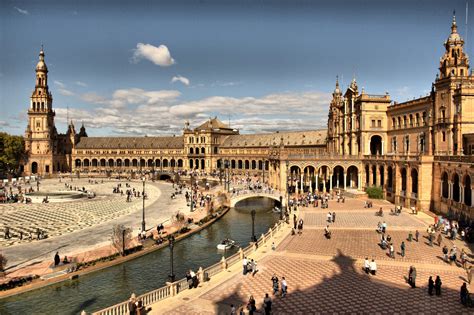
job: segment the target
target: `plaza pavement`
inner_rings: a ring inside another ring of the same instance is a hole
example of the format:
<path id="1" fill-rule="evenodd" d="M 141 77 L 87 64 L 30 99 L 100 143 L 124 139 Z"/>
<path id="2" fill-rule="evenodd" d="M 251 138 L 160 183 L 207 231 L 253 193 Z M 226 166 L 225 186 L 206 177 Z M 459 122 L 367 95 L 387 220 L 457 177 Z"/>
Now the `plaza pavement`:
<path id="1" fill-rule="evenodd" d="M 331 200 L 329 209 L 301 208 L 301 215 L 305 221 L 303 235 L 288 235 L 289 227 L 274 240 L 278 245 L 276 251 L 271 251 L 268 243 L 249 257 L 258 260 L 259 271 L 254 277 L 242 275 L 240 262 L 225 272 L 217 275 L 208 282 L 202 283 L 198 289 L 187 290 L 174 297 L 152 305 L 151 314 L 230 314 L 230 305 L 245 306 L 250 295 L 255 296 L 257 308 L 261 310 L 265 293 L 269 293 L 273 300 L 273 314 L 333 314 L 346 313 L 371 314 L 473 314 L 459 303 L 459 289 L 466 277 L 464 270 L 456 265 L 450 265 L 441 260 L 441 247 L 429 245 L 425 237 L 427 225 L 433 223 L 433 218 L 423 213 L 414 215 L 404 212 L 399 216 L 392 216 L 387 214 L 391 205 L 385 202 L 374 202 L 374 208 L 364 209 L 362 200 L 347 199 L 344 205 Z M 397 255 L 395 259 L 390 258 L 377 244 L 380 236 L 375 230 L 378 220 L 385 220 L 388 225 L 387 234 L 391 234 Z M 280 278 L 285 275 L 289 287 L 286 298 L 272 296 L 272 278 L 274 272 Z M 430 275 L 435 279 L 436 275 L 441 276 L 442 284 L 442 296 L 429 296 L 427 292 L 427 282 Z M 323 234 L 327 210 L 336 212 L 336 223 L 331 224 L 332 238 L 328 241 Z M 364 257 L 374 258 L 378 266 L 377 276 L 367 275 L 362 269 Z M 413 289 L 405 282 L 410 265 L 417 267 L 417 288 Z M 421 236 L 419 242 L 406 241 L 409 232 L 420 231 Z M 406 257 L 402 258 L 398 252 L 402 239 L 406 244 Z M 457 239 L 456 244 L 459 250 L 464 247 L 473 259 L 472 250 Z M 375 217 L 375 212 L 382 205 L 386 214 L 383 218 Z M 451 248 L 452 242 L 443 237 L 443 242 Z M 474 291 L 474 283 L 469 290 Z"/>
<path id="2" fill-rule="evenodd" d="M 4 224 L 5 213 L 10 218 L 15 218 L 17 225 L 34 226 L 41 223 L 48 223 L 47 227 L 41 224 L 42 228 L 51 228 L 47 230 L 49 237 L 43 240 L 24 241 L 20 244 L 16 241 L 8 246 L 0 242 L 0 249 L 8 259 L 8 272 L 30 265 L 34 265 L 43 260 L 52 260 L 55 252 L 59 251 L 61 258 L 65 255 L 72 256 L 76 254 L 110 244 L 111 231 L 114 224 L 122 224 L 133 229 L 134 237 L 141 228 L 142 216 L 142 198 L 134 198 L 133 202 L 126 203 L 126 195 L 112 194 L 112 188 L 120 181 L 114 180 L 106 181 L 102 184 L 89 184 L 85 178 L 80 180 L 74 180 L 73 185 L 95 191 L 99 196 L 92 200 L 85 200 L 60 203 L 17 205 L 13 204 L 0 204 L 0 213 Z M 170 183 L 160 182 L 146 182 L 146 190 L 148 194 L 145 212 L 147 229 L 154 228 L 157 224 L 167 221 L 177 211 L 189 212 L 183 195 L 178 195 L 177 199 L 171 199 L 170 196 L 174 189 Z M 57 188 L 64 188 L 64 182 L 59 184 L 57 180 L 43 180 L 39 190 L 53 190 Z M 141 191 L 143 184 L 139 181 L 131 182 L 131 186 Z M 54 223 L 44 222 L 50 218 L 54 218 Z M 125 191 L 125 181 L 122 181 L 122 189 Z"/>

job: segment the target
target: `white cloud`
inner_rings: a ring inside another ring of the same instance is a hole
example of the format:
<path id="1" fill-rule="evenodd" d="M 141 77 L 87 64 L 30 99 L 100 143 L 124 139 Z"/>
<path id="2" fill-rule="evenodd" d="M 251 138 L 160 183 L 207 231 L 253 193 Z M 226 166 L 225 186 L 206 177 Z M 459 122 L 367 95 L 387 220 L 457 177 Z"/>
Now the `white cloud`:
<path id="1" fill-rule="evenodd" d="M 174 64 L 175 60 L 171 56 L 170 52 L 167 46 L 163 45 L 157 47 L 150 44 L 138 43 L 134 52 L 132 59 L 133 62 L 138 62 L 142 59 L 146 59 L 152 62 L 157 65 L 162 66 L 170 66 Z"/>
<path id="2" fill-rule="evenodd" d="M 89 86 L 85 83 L 80 81 L 76 81 L 75 84 L 82 87 L 86 87 Z"/>
<path id="3" fill-rule="evenodd" d="M 187 78 L 179 75 L 178 76 L 174 76 L 171 81 L 171 83 L 180 82 L 187 86 L 189 86 L 190 82 L 191 81 Z"/>
<path id="4" fill-rule="evenodd" d="M 29 15 L 29 12 L 28 11 L 15 6 L 14 9 L 21 14 L 25 15 Z"/>
<path id="5" fill-rule="evenodd" d="M 150 105 L 163 105 L 168 104 L 178 98 L 182 94 L 178 91 L 172 90 L 148 91 L 137 88 L 132 88 L 128 89 L 119 89 L 113 92 L 111 99 L 104 97 L 92 92 L 81 95 L 81 99 L 90 103 L 106 105 L 113 108 L 124 108 L 129 105 L 141 105 L 145 104 Z"/>
<path id="6" fill-rule="evenodd" d="M 65 86 L 65 84 L 63 82 L 56 80 L 55 79 L 54 84 L 55 84 L 61 88 L 64 88 Z"/>
<path id="7" fill-rule="evenodd" d="M 181 134 L 184 121 L 189 120 L 192 126 L 197 126 L 209 117 L 217 116 L 223 121 L 227 122 L 228 116 L 232 117 L 232 127 L 240 129 L 242 133 L 283 131 L 288 130 L 315 129 L 326 128 L 327 116 L 330 98 L 330 94 L 315 91 L 276 93 L 258 97 L 240 97 L 214 96 L 192 101 L 183 102 L 179 100 L 180 95 L 179 91 L 171 90 L 149 91 L 137 88 L 115 90 L 111 96 L 106 97 L 93 93 L 82 94 L 80 98 L 87 102 L 100 105 L 90 110 L 83 110 L 70 113 L 71 117 L 79 121 L 83 120 L 87 126 L 99 129 L 106 128 L 116 134 L 156 135 L 163 134 Z"/>
<path id="8" fill-rule="evenodd" d="M 71 96 L 75 95 L 75 93 L 67 89 L 65 84 L 62 82 L 58 80 L 56 80 L 55 79 L 54 84 L 58 86 L 58 90 L 59 94 L 66 96 Z"/>
<path id="9" fill-rule="evenodd" d="M 67 89 L 63 88 L 59 88 L 58 91 L 61 95 L 67 96 L 71 96 L 76 95 L 73 92 Z"/>

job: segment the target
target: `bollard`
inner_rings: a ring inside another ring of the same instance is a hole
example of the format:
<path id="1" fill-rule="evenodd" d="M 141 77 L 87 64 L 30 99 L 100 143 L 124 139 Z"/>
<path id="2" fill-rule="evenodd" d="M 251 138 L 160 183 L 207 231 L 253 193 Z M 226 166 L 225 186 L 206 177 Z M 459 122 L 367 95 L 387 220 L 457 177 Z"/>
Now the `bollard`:
<path id="1" fill-rule="evenodd" d="M 262 232 L 261 236 L 262 242 L 264 245 L 266 242 L 266 240 L 264 234 Z"/>
<path id="2" fill-rule="evenodd" d="M 197 275 L 200 283 L 204 282 L 204 272 L 202 267 L 199 267 L 198 272 L 197 270 Z"/>
<path id="3" fill-rule="evenodd" d="M 226 270 L 227 268 L 227 262 L 225 257 L 223 256 L 222 255 L 221 264 L 222 270 Z"/>
<path id="4" fill-rule="evenodd" d="M 269 228 L 269 232 L 271 236 L 272 240 L 273 238 L 274 237 L 272 228 Z"/>

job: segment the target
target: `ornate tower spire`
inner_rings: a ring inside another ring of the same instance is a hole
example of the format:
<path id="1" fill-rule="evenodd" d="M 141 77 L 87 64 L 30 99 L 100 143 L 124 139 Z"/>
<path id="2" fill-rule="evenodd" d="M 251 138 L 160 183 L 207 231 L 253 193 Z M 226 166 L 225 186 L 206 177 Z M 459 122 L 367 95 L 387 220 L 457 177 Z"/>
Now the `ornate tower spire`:
<path id="1" fill-rule="evenodd" d="M 441 57 L 439 71 L 440 69 L 440 79 L 449 77 L 464 76 L 468 76 L 469 63 L 469 59 L 467 55 L 463 50 L 464 42 L 457 30 L 457 25 L 456 21 L 455 12 L 453 12 L 453 16 L 451 28 L 451 32 L 449 36 L 444 44 L 445 48 L 445 54 Z"/>

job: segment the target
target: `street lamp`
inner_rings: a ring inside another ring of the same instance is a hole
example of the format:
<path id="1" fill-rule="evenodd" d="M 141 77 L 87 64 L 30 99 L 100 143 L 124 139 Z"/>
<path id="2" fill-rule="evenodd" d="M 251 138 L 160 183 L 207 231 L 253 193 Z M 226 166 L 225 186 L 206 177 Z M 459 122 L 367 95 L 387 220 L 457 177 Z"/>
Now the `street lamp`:
<path id="1" fill-rule="evenodd" d="M 175 239 L 173 235 L 170 235 L 168 238 L 169 243 L 170 255 L 170 267 L 171 271 L 169 277 L 169 282 L 173 283 L 175 280 L 174 268 L 173 253 L 174 243 Z"/>
<path id="2" fill-rule="evenodd" d="M 143 186 L 142 197 L 143 201 L 142 214 L 142 232 L 146 231 L 145 230 L 145 176 L 142 177 Z"/>
<path id="3" fill-rule="evenodd" d="M 193 212 L 193 175 L 191 172 L 190 177 L 190 187 L 191 185 L 190 194 L 190 212 Z"/>
<path id="4" fill-rule="evenodd" d="M 230 161 L 226 160 L 224 162 L 226 173 L 226 180 L 227 188 L 227 192 L 230 192 L 230 184 L 229 167 L 229 162 Z"/>
<path id="5" fill-rule="evenodd" d="M 280 207 L 281 205 L 280 212 L 280 220 L 283 220 L 283 196 L 281 196 L 279 197 L 280 203 Z"/>
<path id="6" fill-rule="evenodd" d="M 255 219 L 256 211 L 254 209 L 251 211 L 252 225 L 252 238 L 251 238 L 253 242 L 256 242 L 257 240 L 255 235 L 255 231 L 254 227 L 255 223 Z"/>
<path id="7" fill-rule="evenodd" d="M 222 162 L 222 160 L 220 160 L 220 164 L 219 175 L 220 185 L 222 185 L 223 170 L 223 166 L 224 166 Z"/>
<path id="8" fill-rule="evenodd" d="M 289 176 L 288 172 L 289 168 L 289 160 L 286 160 L 286 183 L 287 199 L 287 209 L 288 213 L 290 213 L 289 206 L 289 199 L 290 195 L 289 188 Z"/>

